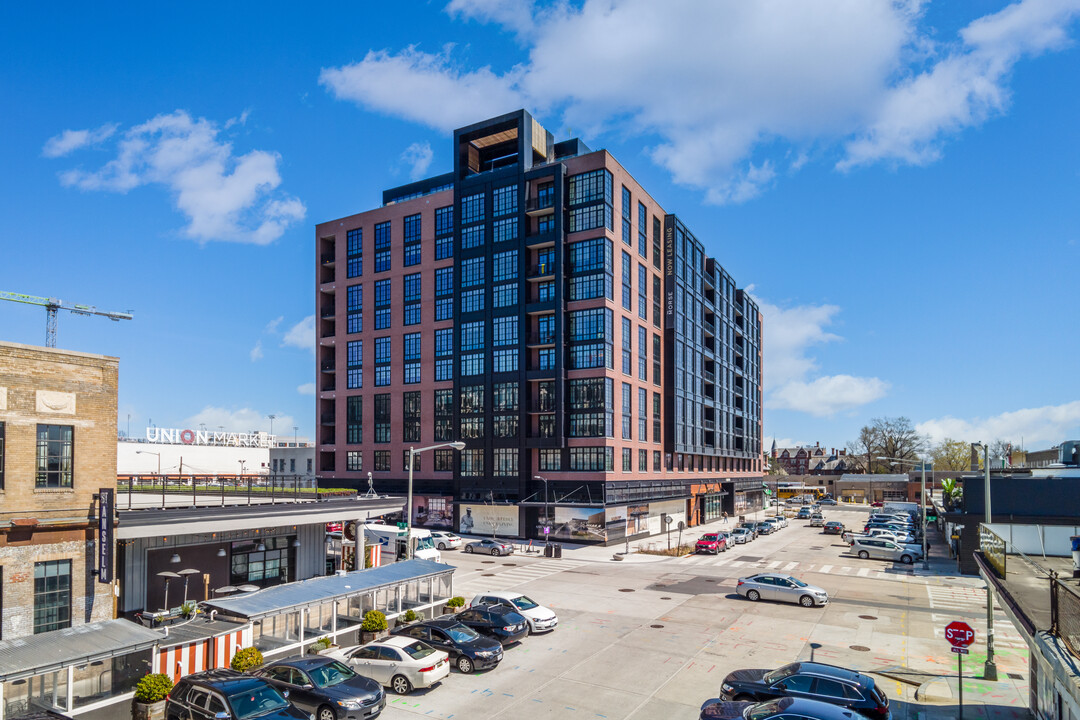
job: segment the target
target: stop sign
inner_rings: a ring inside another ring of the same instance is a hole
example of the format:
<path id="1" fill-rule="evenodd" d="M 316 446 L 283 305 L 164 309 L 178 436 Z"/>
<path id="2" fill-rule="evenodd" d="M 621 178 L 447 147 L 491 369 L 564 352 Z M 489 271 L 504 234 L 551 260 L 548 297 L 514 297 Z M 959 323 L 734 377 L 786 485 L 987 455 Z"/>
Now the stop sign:
<path id="1" fill-rule="evenodd" d="M 961 621 L 953 621 L 946 626 L 945 631 L 945 637 L 953 647 L 965 648 L 972 644 L 975 638 L 974 630 L 966 623 Z"/>

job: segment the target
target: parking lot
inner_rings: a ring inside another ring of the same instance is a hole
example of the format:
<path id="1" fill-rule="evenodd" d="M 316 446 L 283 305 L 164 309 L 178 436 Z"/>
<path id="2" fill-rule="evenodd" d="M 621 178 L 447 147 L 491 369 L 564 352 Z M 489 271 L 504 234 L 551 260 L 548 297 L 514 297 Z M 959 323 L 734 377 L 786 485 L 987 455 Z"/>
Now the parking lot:
<path id="1" fill-rule="evenodd" d="M 500 718 L 696 718 L 701 702 L 718 694 L 720 682 L 730 670 L 752 667 L 771 668 L 796 660 L 813 659 L 871 673 L 889 697 L 895 719 L 956 718 L 955 691 L 956 659 L 941 634 L 945 624 L 958 618 L 970 622 L 980 636 L 965 660 L 965 717 L 1027 718 L 1027 651 L 1002 614 L 997 616 L 997 660 L 1001 682 L 989 683 L 980 680 L 985 649 L 985 596 L 977 579 L 952 577 L 940 538 L 932 535 L 932 570 L 848 556 L 846 543 L 798 520 L 785 529 L 716 555 L 610 561 L 611 549 L 568 550 L 562 559 L 515 555 L 501 558 L 446 552 L 443 560 L 457 566 L 454 593 L 469 598 L 481 590 L 515 588 L 557 611 L 561 625 L 555 632 L 532 636 L 508 650 L 502 664 L 492 671 L 463 676 L 455 670 L 441 685 L 403 697 L 390 695 L 383 717 Z M 752 603 L 734 594 L 737 579 L 764 570 L 791 574 L 829 591 L 830 604 L 817 608 L 769 602 Z M 866 509 L 825 508 L 826 519 L 861 527 Z"/>

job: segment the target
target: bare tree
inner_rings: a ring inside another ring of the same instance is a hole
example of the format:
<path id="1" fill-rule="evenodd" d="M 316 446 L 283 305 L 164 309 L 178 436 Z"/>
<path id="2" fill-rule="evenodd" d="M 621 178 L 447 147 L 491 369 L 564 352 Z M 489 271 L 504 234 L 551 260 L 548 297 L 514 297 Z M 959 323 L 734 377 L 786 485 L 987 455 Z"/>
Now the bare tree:
<path id="1" fill-rule="evenodd" d="M 1011 464 L 1009 458 L 1012 451 L 1013 443 L 1001 439 L 997 439 L 991 443 L 989 453 L 992 463 L 991 467 L 1006 467 Z"/>
<path id="2" fill-rule="evenodd" d="M 865 473 L 871 473 L 875 464 L 874 460 L 879 444 L 877 435 L 872 426 L 863 426 L 857 439 L 848 443 L 849 456 L 855 465 Z"/>
<path id="3" fill-rule="evenodd" d="M 927 440 L 917 433 L 908 418 L 902 416 L 894 418 L 874 418 L 870 424 L 862 427 L 857 440 L 848 443 L 849 454 L 866 473 L 888 473 L 892 465 L 891 461 L 877 461 L 876 457 L 887 457 L 915 461 L 918 452 L 927 446 Z"/>

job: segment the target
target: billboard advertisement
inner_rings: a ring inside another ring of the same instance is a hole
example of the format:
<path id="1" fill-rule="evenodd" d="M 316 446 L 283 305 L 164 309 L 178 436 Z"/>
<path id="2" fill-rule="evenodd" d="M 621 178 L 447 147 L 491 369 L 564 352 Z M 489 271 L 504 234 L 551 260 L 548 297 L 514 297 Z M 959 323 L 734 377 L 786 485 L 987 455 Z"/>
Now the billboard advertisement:
<path id="1" fill-rule="evenodd" d="M 412 521 L 414 525 L 430 528 L 449 529 L 453 528 L 453 513 L 452 496 L 413 496 Z"/>
<path id="2" fill-rule="evenodd" d="M 465 534 L 509 536 L 515 537 L 519 535 L 518 509 L 516 505 L 461 504 L 460 509 L 458 532 Z"/>
<path id="3" fill-rule="evenodd" d="M 552 537 L 556 539 L 585 542 L 606 542 L 605 512 L 603 508 L 556 507 Z"/>

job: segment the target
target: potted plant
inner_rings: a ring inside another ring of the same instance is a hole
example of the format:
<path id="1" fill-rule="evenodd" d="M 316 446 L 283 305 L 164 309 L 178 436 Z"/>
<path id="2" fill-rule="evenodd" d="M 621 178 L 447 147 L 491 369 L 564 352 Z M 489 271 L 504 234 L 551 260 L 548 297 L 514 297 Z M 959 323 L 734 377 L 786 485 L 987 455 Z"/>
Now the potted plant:
<path id="1" fill-rule="evenodd" d="M 198 614 L 198 607 L 196 602 L 192 600 L 189 600 L 182 603 L 180 607 L 181 615 L 186 619 L 192 618 Z"/>
<path id="2" fill-rule="evenodd" d="M 239 672 L 243 672 L 260 667 L 261 667 L 264 661 L 262 654 L 257 648 L 253 647 L 239 649 L 234 655 L 230 664 L 230 668 Z"/>
<path id="3" fill-rule="evenodd" d="M 388 627 L 385 614 L 377 610 L 369 610 L 365 615 L 361 627 L 362 643 L 365 644 L 374 640 L 384 637 Z"/>
<path id="4" fill-rule="evenodd" d="M 451 597 L 446 603 L 445 608 L 445 613 L 455 613 L 460 611 L 465 606 L 465 598 L 460 596 Z"/>
<path id="5" fill-rule="evenodd" d="M 317 640 L 307 647 L 307 652 L 311 654 L 325 654 L 336 647 L 329 636 L 324 636 L 317 639 Z"/>
<path id="6" fill-rule="evenodd" d="M 405 624 L 405 625 L 413 623 L 423 619 L 423 616 L 419 614 L 410 608 L 398 618 L 400 624 Z"/>
<path id="7" fill-rule="evenodd" d="M 132 714 L 133 720 L 164 720 L 165 714 L 165 698 L 173 687 L 173 683 L 168 675 L 161 673 L 155 673 L 144 676 L 138 683 L 135 690 L 132 705 Z"/>

